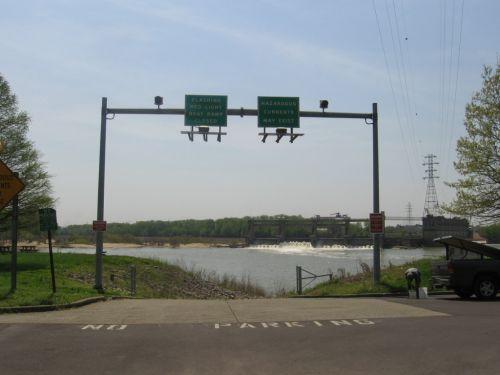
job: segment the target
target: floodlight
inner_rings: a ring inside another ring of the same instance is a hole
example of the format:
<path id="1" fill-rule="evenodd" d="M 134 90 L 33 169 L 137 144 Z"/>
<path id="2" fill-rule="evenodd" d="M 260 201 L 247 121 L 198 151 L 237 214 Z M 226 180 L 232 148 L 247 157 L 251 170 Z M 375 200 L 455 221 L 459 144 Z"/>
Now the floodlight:
<path id="1" fill-rule="evenodd" d="M 276 143 L 279 143 L 283 136 L 285 136 L 287 133 L 287 129 L 285 128 L 277 128 L 276 131 L 277 138 L 276 139 Z"/>
<path id="2" fill-rule="evenodd" d="M 328 108 L 329 104 L 328 100 L 320 100 L 320 107 L 323 111 L 323 112 Z"/>
<path id="3" fill-rule="evenodd" d="M 158 106 L 158 109 L 160 109 L 160 106 L 163 105 L 163 97 L 159 96 L 155 96 L 154 100 L 154 104 Z"/>
<path id="4" fill-rule="evenodd" d="M 262 136 L 262 142 L 265 143 L 269 135 L 270 136 L 276 136 L 276 143 L 279 143 L 283 137 L 288 136 L 286 137 L 290 137 L 290 143 L 293 143 L 299 136 L 303 136 L 305 134 L 299 133 L 294 133 L 294 129 L 290 127 L 290 132 L 288 132 L 288 128 L 276 128 L 275 133 L 268 133 L 266 132 L 266 128 L 264 126 L 264 131 L 261 133 L 259 133 L 259 136 Z"/>
<path id="5" fill-rule="evenodd" d="M 217 141 L 221 143 L 222 137 L 223 135 L 227 135 L 227 133 L 226 132 L 222 132 L 222 128 L 220 125 L 217 132 L 213 131 L 210 131 L 210 126 L 203 125 L 205 126 L 196 126 L 197 130 L 194 129 L 194 126 L 191 126 L 191 129 L 187 131 L 181 131 L 181 134 L 185 134 L 189 136 L 188 137 L 189 141 L 193 142 L 194 138 L 194 134 L 195 136 L 197 134 L 202 136 L 203 139 L 206 143 L 208 140 L 208 136 L 211 135 L 216 135 L 217 137 Z"/>

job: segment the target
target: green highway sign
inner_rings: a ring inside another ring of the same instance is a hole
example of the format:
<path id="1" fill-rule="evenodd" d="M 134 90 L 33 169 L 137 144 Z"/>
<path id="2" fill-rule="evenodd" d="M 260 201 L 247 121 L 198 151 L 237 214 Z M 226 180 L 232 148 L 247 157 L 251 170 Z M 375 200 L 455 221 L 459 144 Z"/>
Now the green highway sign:
<path id="1" fill-rule="evenodd" d="M 58 228 L 56 214 L 56 210 L 51 208 L 45 208 L 43 209 L 39 209 L 39 217 L 40 231 L 50 231 L 57 230 Z"/>
<path id="2" fill-rule="evenodd" d="M 300 128 L 300 116 L 299 97 L 258 97 L 258 127 L 290 128 Z"/>
<path id="3" fill-rule="evenodd" d="M 227 96 L 209 95 L 185 95 L 185 126 L 227 126 Z"/>

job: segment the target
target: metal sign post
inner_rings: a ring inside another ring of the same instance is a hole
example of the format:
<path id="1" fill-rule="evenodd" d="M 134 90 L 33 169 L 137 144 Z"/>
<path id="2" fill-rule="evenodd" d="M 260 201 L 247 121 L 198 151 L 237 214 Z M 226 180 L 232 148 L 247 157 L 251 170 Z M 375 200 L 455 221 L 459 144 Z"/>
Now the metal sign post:
<path id="1" fill-rule="evenodd" d="M 15 195 L 12 201 L 12 218 L 11 227 L 12 225 L 11 232 L 11 284 L 10 293 L 14 292 L 17 288 L 17 254 L 18 232 L 18 195 Z"/>
<path id="2" fill-rule="evenodd" d="M 58 229 L 56 213 L 56 210 L 51 208 L 46 208 L 42 209 L 39 209 L 39 217 L 40 231 L 47 231 L 48 242 L 49 250 L 50 263 L 52 288 L 53 293 L 56 293 L 56 288 L 55 273 L 53 256 L 52 245 L 52 232 Z"/>
<path id="3" fill-rule="evenodd" d="M 377 103 L 373 103 L 371 113 L 325 112 L 329 102 L 325 100 L 320 101 L 320 107 L 323 111 L 302 111 L 298 108 L 299 98 L 284 98 L 287 102 L 284 108 L 277 108 L 277 110 L 289 111 L 282 114 L 271 112 L 274 100 L 278 103 L 280 98 L 272 97 L 259 97 L 263 100 L 273 98 L 268 102 L 263 102 L 269 115 L 274 115 L 274 120 L 268 115 L 268 120 L 279 125 L 280 118 L 287 122 L 281 129 L 277 128 L 276 133 L 263 133 L 259 135 L 276 135 L 277 140 L 286 135 L 290 135 L 290 143 L 302 134 L 293 133 L 293 128 L 298 126 L 299 122 L 293 122 L 298 111 L 298 117 L 325 118 L 363 119 L 367 125 L 372 125 L 373 133 L 373 213 L 379 213 L 379 190 L 378 145 L 378 114 Z M 189 113 L 183 108 L 177 108 L 165 109 L 160 107 L 163 102 L 162 97 L 158 97 L 154 99 L 158 108 L 107 108 L 107 98 L 102 98 L 101 119 L 101 136 L 100 143 L 97 221 L 104 221 L 104 190 L 105 168 L 106 124 L 108 119 L 114 119 L 115 115 L 126 114 L 143 115 L 147 114 L 156 115 L 185 115 L 185 124 L 187 124 Z M 193 113 L 192 119 L 205 117 L 205 122 L 215 122 L 204 124 L 207 126 L 199 126 L 199 132 L 189 131 L 180 132 L 188 135 L 190 140 L 193 141 L 193 134 L 201 134 L 206 142 L 208 134 L 218 134 L 218 141 L 220 141 L 220 127 L 219 133 L 209 132 L 209 126 L 218 126 L 217 119 L 221 119 L 220 106 L 224 107 L 224 101 L 218 101 L 216 110 L 212 117 L 208 114 L 205 107 L 200 107 L 202 113 Z M 96 232 L 96 273 L 95 286 L 97 290 L 103 291 L 103 241 L 102 232 Z M 373 256 L 374 282 L 378 283 L 380 279 L 380 236 L 375 233 L 373 243 Z M 259 109 L 246 109 L 242 107 L 238 109 L 226 109 L 226 116 L 259 116 Z M 193 97 L 202 98 L 216 97 L 221 98 L 228 98 L 221 96 L 208 96 L 186 96 L 186 102 L 197 105 L 201 104 L 192 102 Z M 288 134 L 284 128 L 290 128 L 292 133 Z M 261 126 L 259 121 L 259 127 L 265 127 L 266 125 Z M 195 124 L 200 125 L 200 121 Z"/>

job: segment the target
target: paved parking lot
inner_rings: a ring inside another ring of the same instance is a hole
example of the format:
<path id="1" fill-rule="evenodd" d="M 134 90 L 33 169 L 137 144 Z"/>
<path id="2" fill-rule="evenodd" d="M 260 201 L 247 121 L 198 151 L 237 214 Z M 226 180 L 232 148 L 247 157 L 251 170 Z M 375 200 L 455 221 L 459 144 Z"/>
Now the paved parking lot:
<path id="1" fill-rule="evenodd" d="M 495 374 L 500 366 L 500 323 L 500 302 L 463 301 L 453 298 L 437 298 L 426 300 L 386 299 L 324 299 L 225 301 L 120 301 L 97 304 L 80 309 L 49 313 L 0 315 L 0 367 L 2 374 L 269 374 Z M 224 319 L 215 319 L 219 311 Z M 111 310 L 117 314 L 113 320 Z M 184 318 L 179 314 L 184 308 Z M 99 317 L 108 308 L 108 313 Z"/>

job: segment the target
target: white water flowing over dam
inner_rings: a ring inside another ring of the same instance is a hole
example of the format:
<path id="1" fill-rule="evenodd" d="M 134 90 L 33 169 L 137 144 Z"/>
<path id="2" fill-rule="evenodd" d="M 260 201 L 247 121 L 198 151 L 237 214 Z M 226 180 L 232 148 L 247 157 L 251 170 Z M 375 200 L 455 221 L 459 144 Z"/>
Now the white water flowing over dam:
<path id="1" fill-rule="evenodd" d="M 339 245 L 328 246 L 315 248 L 306 242 L 287 242 L 279 245 L 258 245 L 247 248 L 153 248 L 149 247 L 131 248 L 105 249 L 107 254 L 149 258 L 176 264 L 188 269 L 201 269 L 221 275 L 229 275 L 238 278 L 249 279 L 263 288 L 270 294 L 295 289 L 295 266 L 300 266 L 316 274 L 324 274 L 330 272 L 337 274 L 337 270 L 342 269 L 347 273 L 354 274 L 362 271 L 361 264 L 365 263 L 371 267 L 373 254 L 371 246 L 353 248 Z M 444 250 L 440 248 L 433 248 L 427 249 L 418 248 L 414 249 L 382 249 L 381 254 L 382 267 L 392 264 L 398 265 L 422 258 L 435 258 L 444 256 Z M 96 249 L 68 248 L 56 249 L 56 252 L 68 252 L 94 254 Z"/>
<path id="2" fill-rule="evenodd" d="M 267 244 L 253 245 L 248 247 L 248 249 L 253 249 L 257 250 L 274 252 L 284 254 L 299 254 L 307 255 L 324 254 L 329 251 L 341 252 L 355 250 L 367 250 L 371 251 L 374 247 L 372 245 L 352 247 L 343 245 L 328 245 L 317 247 L 313 247 L 310 242 L 302 242 L 291 241 L 287 242 L 283 242 L 279 244 Z"/>

